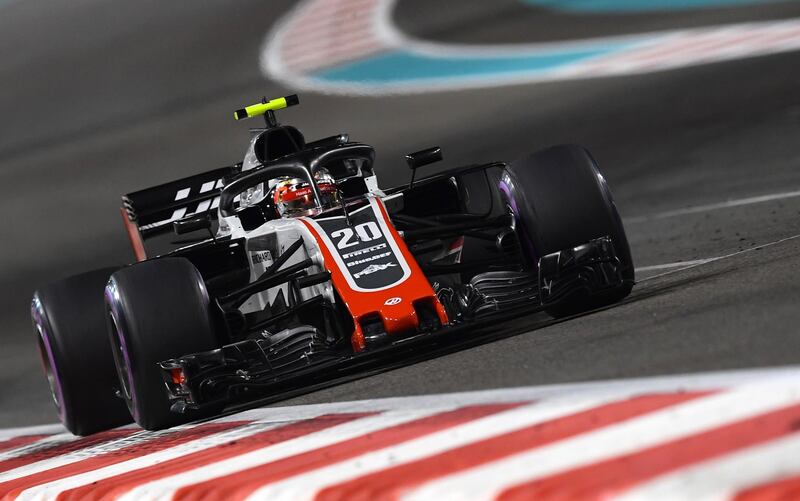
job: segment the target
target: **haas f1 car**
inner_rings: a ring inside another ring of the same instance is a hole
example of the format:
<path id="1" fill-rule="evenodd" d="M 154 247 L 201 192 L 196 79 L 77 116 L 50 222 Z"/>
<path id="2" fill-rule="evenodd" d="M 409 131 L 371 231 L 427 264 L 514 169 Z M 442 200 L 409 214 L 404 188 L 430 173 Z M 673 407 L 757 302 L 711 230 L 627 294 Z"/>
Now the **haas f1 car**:
<path id="1" fill-rule="evenodd" d="M 467 338 L 497 321 L 543 312 L 559 318 L 616 303 L 629 295 L 634 283 L 634 268 L 624 229 L 607 184 L 591 155 L 579 145 L 554 146 L 516 161 L 464 166 L 420 178 L 418 168 L 443 159 L 437 147 L 406 155 L 411 183 L 385 190 L 377 185 L 374 149 L 343 134 L 308 142 L 297 128 L 277 123 L 274 111 L 299 103 L 296 95 L 255 104 L 235 112 L 236 120 L 263 115 L 266 125 L 253 130 L 243 162 L 123 196 L 122 215 L 138 262 L 129 266 L 87 272 L 38 289 L 32 300 L 32 319 L 52 395 L 63 423 L 74 434 L 85 435 L 133 421 L 152 431 L 219 414 L 228 406 L 339 381 L 344 375 L 395 364 L 396 357 Z"/>

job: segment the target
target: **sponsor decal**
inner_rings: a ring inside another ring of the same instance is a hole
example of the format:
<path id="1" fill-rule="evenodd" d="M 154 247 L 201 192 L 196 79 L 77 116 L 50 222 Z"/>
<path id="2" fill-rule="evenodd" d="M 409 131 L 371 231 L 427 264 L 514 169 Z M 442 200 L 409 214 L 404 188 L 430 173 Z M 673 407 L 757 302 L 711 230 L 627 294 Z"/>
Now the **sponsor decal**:
<path id="1" fill-rule="evenodd" d="M 268 251 L 260 251 L 252 253 L 252 260 L 254 264 L 269 263 L 273 261 L 271 254 L 271 252 L 267 250 Z"/>
<path id="2" fill-rule="evenodd" d="M 348 220 L 340 216 L 311 220 L 322 232 L 326 246 L 334 255 L 340 269 L 353 289 L 361 292 L 380 290 L 396 285 L 408 277 L 408 266 L 399 251 L 384 220 L 376 201 L 372 201 L 370 205 L 351 212 Z"/>
<path id="3" fill-rule="evenodd" d="M 368 248 L 355 251 L 342 255 L 342 259 L 349 259 L 357 256 L 374 252 L 383 249 L 387 248 L 386 242 L 381 244 L 369 247 Z"/>
<path id="4" fill-rule="evenodd" d="M 387 252 L 379 254 L 359 260 L 347 262 L 347 267 L 353 267 L 361 264 L 391 256 L 393 254 L 391 252 Z"/>
<path id="5" fill-rule="evenodd" d="M 384 305 L 391 306 L 397 305 L 398 304 L 402 302 L 402 298 L 398 297 L 394 297 L 387 299 L 384 303 Z"/>
<path id="6" fill-rule="evenodd" d="M 372 274 L 381 271 L 385 270 L 388 268 L 395 267 L 398 265 L 395 263 L 387 263 L 385 264 L 372 264 L 365 268 L 361 271 L 354 274 L 353 276 L 357 279 L 363 276 Z"/>

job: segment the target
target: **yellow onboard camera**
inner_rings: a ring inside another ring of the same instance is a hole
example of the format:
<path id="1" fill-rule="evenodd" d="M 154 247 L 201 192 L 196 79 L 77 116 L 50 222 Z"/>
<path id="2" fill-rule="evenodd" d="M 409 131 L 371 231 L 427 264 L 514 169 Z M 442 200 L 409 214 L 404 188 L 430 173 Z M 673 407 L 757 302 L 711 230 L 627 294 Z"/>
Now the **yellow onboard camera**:
<path id="1" fill-rule="evenodd" d="M 236 121 L 240 120 L 264 115 L 274 111 L 282 109 L 299 104 L 299 98 L 297 94 L 293 94 L 285 97 L 278 98 L 268 101 L 265 99 L 260 103 L 248 106 L 244 108 L 234 111 L 234 117 Z"/>

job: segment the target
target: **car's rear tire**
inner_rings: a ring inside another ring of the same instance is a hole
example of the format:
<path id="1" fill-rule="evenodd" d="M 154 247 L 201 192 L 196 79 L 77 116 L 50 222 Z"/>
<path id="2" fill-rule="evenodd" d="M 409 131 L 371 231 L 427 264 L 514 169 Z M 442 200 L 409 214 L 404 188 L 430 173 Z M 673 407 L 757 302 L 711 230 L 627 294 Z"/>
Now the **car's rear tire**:
<path id="1" fill-rule="evenodd" d="M 210 310 L 208 294 L 202 277 L 193 264 L 185 258 L 161 258 L 136 264 L 118 271 L 111 276 L 105 294 L 108 329 L 123 396 L 135 421 L 142 427 L 149 430 L 163 429 L 190 421 L 204 416 L 192 413 L 180 414 L 171 411 L 166 387 L 157 364 L 165 360 L 217 348 L 218 343 Z"/>
<path id="2" fill-rule="evenodd" d="M 31 316 L 43 365 L 50 387 L 52 397 L 62 422 L 69 431 L 77 435 L 87 435 L 126 424 L 132 420 L 124 401 L 116 395 L 118 380 L 106 329 L 103 291 L 109 277 L 117 268 L 107 268 L 81 274 L 44 286 L 35 292 L 31 306 Z"/>
<path id="3" fill-rule="evenodd" d="M 620 263 L 623 281 L 621 285 L 602 294 L 592 295 L 579 292 L 547 310 L 549 314 L 558 317 L 574 314 L 612 304 L 621 300 L 630 293 L 634 283 L 634 267 L 627 238 L 609 188 L 595 161 L 585 148 L 574 145 L 561 145 L 546 149 L 511 163 L 506 168 L 500 180 L 500 190 L 514 213 L 523 250 L 533 265 L 541 257 L 554 252 L 584 244 L 596 238 L 610 236 Z"/>

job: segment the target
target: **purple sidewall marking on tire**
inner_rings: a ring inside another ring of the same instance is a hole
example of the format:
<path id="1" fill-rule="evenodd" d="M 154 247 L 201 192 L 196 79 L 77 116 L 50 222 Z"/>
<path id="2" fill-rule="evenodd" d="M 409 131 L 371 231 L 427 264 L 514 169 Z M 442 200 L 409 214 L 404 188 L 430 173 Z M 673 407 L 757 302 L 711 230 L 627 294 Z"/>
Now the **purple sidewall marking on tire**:
<path id="1" fill-rule="evenodd" d="M 56 393 L 57 405 L 60 419 L 64 424 L 66 421 L 66 412 L 62 386 L 52 347 L 50 338 L 48 335 L 47 323 L 45 323 L 45 316 L 41 302 L 35 294 L 31 307 L 31 313 L 35 323 L 36 323 L 39 336 L 46 352 L 47 363 L 49 364 L 54 384 L 50 384 L 52 392 Z"/>
<path id="2" fill-rule="evenodd" d="M 109 280 L 104 292 L 105 297 L 111 313 L 114 318 L 113 322 L 116 336 L 119 341 L 119 350 L 124 358 L 127 369 L 125 374 L 131 399 L 132 405 L 131 411 L 135 420 L 139 421 L 139 415 L 136 403 L 136 399 L 130 359 L 128 354 L 127 345 L 120 324 L 121 317 L 118 310 L 118 305 L 115 292 L 116 288 L 116 284 L 113 280 Z"/>
<path id="3" fill-rule="evenodd" d="M 511 208 L 514 213 L 514 218 L 518 229 L 517 234 L 522 237 L 524 247 L 529 251 L 531 257 L 534 262 L 538 262 L 538 255 L 532 242 L 528 236 L 526 229 L 522 223 L 519 209 L 515 198 L 512 193 L 511 188 L 504 180 L 500 180 L 498 184 L 498 189 L 503 193 L 504 193 L 510 204 Z"/>

